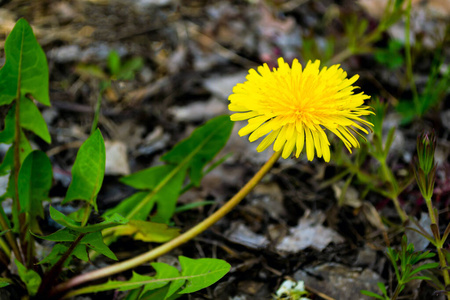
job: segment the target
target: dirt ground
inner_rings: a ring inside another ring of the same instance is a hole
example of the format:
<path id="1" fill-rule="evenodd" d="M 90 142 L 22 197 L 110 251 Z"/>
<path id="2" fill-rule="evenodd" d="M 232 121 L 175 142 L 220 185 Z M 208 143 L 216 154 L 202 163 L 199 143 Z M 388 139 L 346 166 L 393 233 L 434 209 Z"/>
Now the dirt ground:
<path id="1" fill-rule="evenodd" d="M 89 134 L 101 80 L 108 76 L 107 61 L 109 53 L 115 50 L 124 62 L 136 59 L 139 68 L 126 80 L 114 80 L 103 96 L 99 126 L 107 142 L 107 178 L 97 200 L 100 212 L 112 207 L 134 191 L 118 181 L 120 177 L 159 163 L 159 157 L 200 125 L 215 116 L 229 113 L 227 99 L 236 83 L 244 81 L 248 69 L 264 63 L 275 66 L 278 57 L 283 56 L 287 62 L 297 57 L 302 63 L 316 53 L 335 61 L 352 35 L 345 31 L 346 21 L 355 17 L 368 20 L 367 32 L 375 27 L 382 13 L 379 9 L 385 1 L 338 1 L 278 0 L 230 1 L 136 0 L 4 1 L 0 2 L 0 49 L 18 17 L 25 17 L 30 23 L 47 56 L 50 70 L 50 108 L 41 107 L 53 140 L 51 146 L 35 138 L 35 147 L 47 152 L 54 166 L 54 186 L 51 191 L 52 204 L 63 210 L 60 204 L 70 182 L 70 171 L 78 148 Z M 282 282 L 287 278 L 304 281 L 312 299 L 369 299 L 358 292 L 363 289 L 378 292 L 377 282 L 392 284 L 395 276 L 386 255 L 386 234 L 391 246 L 399 245 L 404 229 L 392 203 L 382 195 L 368 190 L 355 179 L 345 192 L 346 177 L 332 181 L 346 166 L 333 158 L 328 164 L 317 158 L 312 162 L 303 157 L 279 161 L 271 172 L 240 205 L 216 225 L 193 241 L 160 258 L 164 262 L 172 262 L 179 255 L 195 258 L 210 257 L 224 259 L 232 265 L 232 270 L 218 283 L 185 299 L 271 299 Z M 450 103 L 448 94 L 420 120 L 403 125 L 394 109 L 389 109 L 384 126 L 397 128 L 388 163 L 396 176 L 409 184 L 399 198 L 407 214 L 427 226 L 426 206 L 414 181 L 411 169 L 417 135 L 421 130 L 434 128 L 438 136 L 438 175 L 435 191 L 442 232 L 450 219 L 449 207 L 450 199 Z M 272 154 L 271 150 L 256 153 L 257 143 L 250 143 L 236 134 L 244 122 L 235 125 L 230 141 L 218 157 L 232 153 L 222 164 L 204 178 L 200 187 L 191 189 L 180 197 L 179 204 L 211 199 L 215 203 L 175 215 L 173 225 L 186 230 L 209 215 L 242 187 L 245 183 Z M 402 68 L 393 71 L 374 59 L 374 50 L 337 61 L 350 75 L 359 74 L 358 86 L 368 95 L 384 99 L 394 107 L 400 100 L 412 96 Z M 414 73 L 419 90 L 425 85 L 435 51 L 439 46 L 432 35 L 449 29 L 450 6 L 448 2 L 436 0 L 415 4 L 416 17 L 411 24 L 414 37 L 423 41 L 423 48 L 415 57 Z M 417 280 L 410 283 L 402 294 L 407 299 L 442 299 L 426 281 Z M 130 239 L 110 246 L 120 260 L 125 259 L 149 249 L 152 245 Z M 382 36 L 374 47 L 386 47 L 390 38 L 404 36 L 404 26 L 401 20 Z M 120 293 L 100 293 L 76 299 L 123 299 Z M 416 248 L 434 250 L 421 237 L 408 233 Z M 111 263 L 99 257 L 92 265 L 82 265 L 85 270 Z M 377 163 L 369 157 L 363 167 L 376 173 Z M 54 223 L 41 224 L 49 233 L 54 231 Z M 336 204 L 344 189 L 344 206 Z M 139 272 L 151 272 L 150 266 L 141 266 Z M 4 64 L 4 51 L 0 50 L 0 65 Z M 339 151 L 338 140 L 332 146 Z M 449 47 L 443 49 L 449 55 Z"/>

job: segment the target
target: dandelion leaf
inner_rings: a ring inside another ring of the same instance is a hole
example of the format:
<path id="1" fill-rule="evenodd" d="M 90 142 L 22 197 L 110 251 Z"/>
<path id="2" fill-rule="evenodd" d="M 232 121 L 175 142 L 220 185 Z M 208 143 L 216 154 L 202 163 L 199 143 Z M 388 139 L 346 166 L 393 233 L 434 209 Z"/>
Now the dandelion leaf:
<path id="1" fill-rule="evenodd" d="M 224 115 L 212 119 L 202 126 L 196 129 L 191 135 L 191 136 L 177 144 L 174 148 L 163 156 L 162 160 L 169 163 L 178 164 L 187 164 L 189 168 L 189 176 L 193 183 L 198 186 L 202 177 L 202 171 L 206 164 L 212 160 L 215 156 L 225 145 L 231 133 L 233 124 L 228 115 Z"/>
<path id="2" fill-rule="evenodd" d="M 97 210 L 96 198 L 102 184 L 105 172 L 105 160 L 106 158 L 104 141 L 101 133 L 98 128 L 83 144 L 79 149 L 72 171 L 72 181 L 70 185 L 65 198 L 62 204 L 75 200 L 83 200 L 94 206 L 96 212 Z"/>
<path id="3" fill-rule="evenodd" d="M 24 161 L 19 172 L 18 180 L 19 198 L 22 211 L 30 214 L 33 219 L 37 216 L 44 218 L 44 213 L 42 205 L 42 200 L 48 200 L 48 194 L 52 184 L 53 173 L 50 160 L 44 152 L 37 150 L 30 153 Z"/>
<path id="4" fill-rule="evenodd" d="M 6 40 L 5 45 L 5 54 L 6 58 L 4 66 L 0 70 L 0 105 L 6 105 L 11 103 L 17 96 L 19 87 L 21 95 L 31 94 L 35 99 L 45 105 L 50 105 L 49 96 L 49 84 L 48 82 L 49 74 L 47 62 L 45 54 L 35 38 L 32 28 L 25 19 L 19 19 Z"/>

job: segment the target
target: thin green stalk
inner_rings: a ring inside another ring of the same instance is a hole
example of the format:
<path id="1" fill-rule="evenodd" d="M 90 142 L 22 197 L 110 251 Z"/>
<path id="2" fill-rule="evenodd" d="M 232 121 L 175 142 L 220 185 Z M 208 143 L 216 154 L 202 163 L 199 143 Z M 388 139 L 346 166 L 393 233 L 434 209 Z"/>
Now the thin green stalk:
<path id="1" fill-rule="evenodd" d="M 3 230 L 8 230 L 5 235 L 7 241 L 12 249 L 15 256 L 19 261 L 19 262 L 23 263 L 23 260 L 19 250 L 18 245 L 13 234 L 12 235 L 11 229 L 8 224 L 4 217 L 5 214 L 0 204 L 1 213 L 0 211 L 0 225 Z"/>
<path id="2" fill-rule="evenodd" d="M 51 296 L 57 296 L 83 283 L 106 277 L 127 270 L 134 268 L 167 253 L 172 250 L 189 241 L 206 230 L 222 218 L 244 199 L 249 193 L 260 181 L 268 172 L 281 155 L 281 151 L 272 155 L 272 156 L 239 192 L 232 197 L 227 203 L 214 213 L 203 221 L 178 237 L 162 245 L 136 257 L 98 270 L 79 275 L 66 282 L 55 287 L 51 292 Z"/>
<path id="3" fill-rule="evenodd" d="M 385 180 L 391 184 L 392 190 L 389 194 L 391 199 L 393 202 L 396 210 L 402 221 L 402 223 L 409 219 L 408 218 L 406 214 L 400 204 L 397 193 L 398 193 L 398 185 L 393 175 L 387 166 L 386 161 L 384 158 L 383 160 L 379 160 Z"/>
<path id="4" fill-rule="evenodd" d="M 450 287 L 450 279 L 447 261 L 445 256 L 442 250 L 443 244 L 446 241 L 442 241 L 438 233 L 437 235 L 433 229 L 433 235 L 436 242 L 436 247 L 439 259 L 440 266 L 442 270 L 442 274 L 444 279 L 444 282 L 446 287 Z M 432 203 L 431 198 L 427 199 L 426 197 L 425 201 L 427 205 L 428 210 L 432 226 L 436 224 L 436 228 L 438 228 L 438 224 L 436 222 L 436 218 L 433 207 Z M 450 300 L 450 295 L 447 295 L 447 299 Z"/>
<path id="5" fill-rule="evenodd" d="M 399 283 L 398 283 L 393 295 L 391 298 L 391 300 L 396 300 L 399 295 L 400 294 L 402 285 Z"/>

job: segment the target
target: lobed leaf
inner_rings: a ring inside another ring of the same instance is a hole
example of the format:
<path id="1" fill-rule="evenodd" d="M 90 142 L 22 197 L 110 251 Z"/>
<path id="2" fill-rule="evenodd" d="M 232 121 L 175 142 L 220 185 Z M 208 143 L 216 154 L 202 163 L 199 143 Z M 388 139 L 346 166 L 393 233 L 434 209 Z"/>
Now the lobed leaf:
<path id="1" fill-rule="evenodd" d="M 217 259 L 212 259 L 208 258 L 202 259 L 190 259 L 186 257 L 180 256 L 179 260 L 183 270 L 181 274 L 175 267 L 162 263 L 151 263 L 157 274 L 153 277 L 141 275 L 133 272 L 132 278 L 128 281 L 109 281 L 103 284 L 85 287 L 69 293 L 65 297 L 72 297 L 78 295 L 109 290 L 118 290 L 123 291 L 132 290 L 144 286 L 142 293 L 155 289 L 155 293 L 146 294 L 145 299 L 156 299 L 161 300 L 177 298 L 176 292 L 186 283 L 186 287 L 177 294 L 184 294 L 194 292 L 204 288 L 216 282 L 224 276 L 229 271 L 231 267 L 227 262 Z"/>

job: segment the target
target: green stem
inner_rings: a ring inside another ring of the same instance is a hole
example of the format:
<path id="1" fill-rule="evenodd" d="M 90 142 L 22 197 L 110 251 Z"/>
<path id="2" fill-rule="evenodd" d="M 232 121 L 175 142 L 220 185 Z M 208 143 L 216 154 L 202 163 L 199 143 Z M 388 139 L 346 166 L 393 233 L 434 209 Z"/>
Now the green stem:
<path id="1" fill-rule="evenodd" d="M 3 230 L 8 230 L 5 235 L 6 239 L 11 247 L 15 256 L 19 261 L 19 262 L 23 263 L 22 257 L 19 250 L 18 245 L 5 218 L 4 219 L 4 214 L 3 209 L 0 205 L 1 212 L 0 213 L 0 226 L 1 226 Z"/>
<path id="2" fill-rule="evenodd" d="M 387 166 L 385 158 L 379 160 L 382 169 L 383 175 L 385 180 L 390 183 L 392 190 L 389 194 L 390 194 L 390 197 L 394 204 L 396 210 L 402 221 L 402 223 L 406 221 L 408 218 L 401 206 L 397 196 L 398 190 L 398 185 L 392 173 Z"/>
<path id="3" fill-rule="evenodd" d="M 227 203 L 214 213 L 203 221 L 178 237 L 162 245 L 136 257 L 98 270 L 76 276 L 70 280 L 57 286 L 51 291 L 51 295 L 59 295 L 70 289 L 83 283 L 102 278 L 131 269 L 154 259 L 168 252 L 189 241 L 206 230 L 222 218 L 244 199 L 249 193 L 260 181 L 268 172 L 281 155 L 281 150 L 272 156 L 239 192 L 232 197 Z"/>
<path id="4" fill-rule="evenodd" d="M 439 233 L 436 234 L 432 227 L 432 229 L 434 238 L 435 238 L 436 243 L 436 247 L 439 259 L 440 266 L 442 270 L 442 275 L 444 279 L 445 287 L 450 287 L 450 278 L 448 269 L 448 265 L 444 254 L 442 250 L 443 244 L 445 242 L 440 239 Z M 438 229 L 439 228 L 437 223 L 435 214 L 432 203 L 431 198 L 425 198 L 425 200 L 428 210 L 432 226 L 435 225 L 434 227 Z M 447 295 L 447 299 L 450 300 L 450 295 Z"/>
<path id="5" fill-rule="evenodd" d="M 400 293 L 402 285 L 399 282 L 396 288 L 392 297 L 391 296 L 391 300 L 396 300 L 398 296 Z"/>

